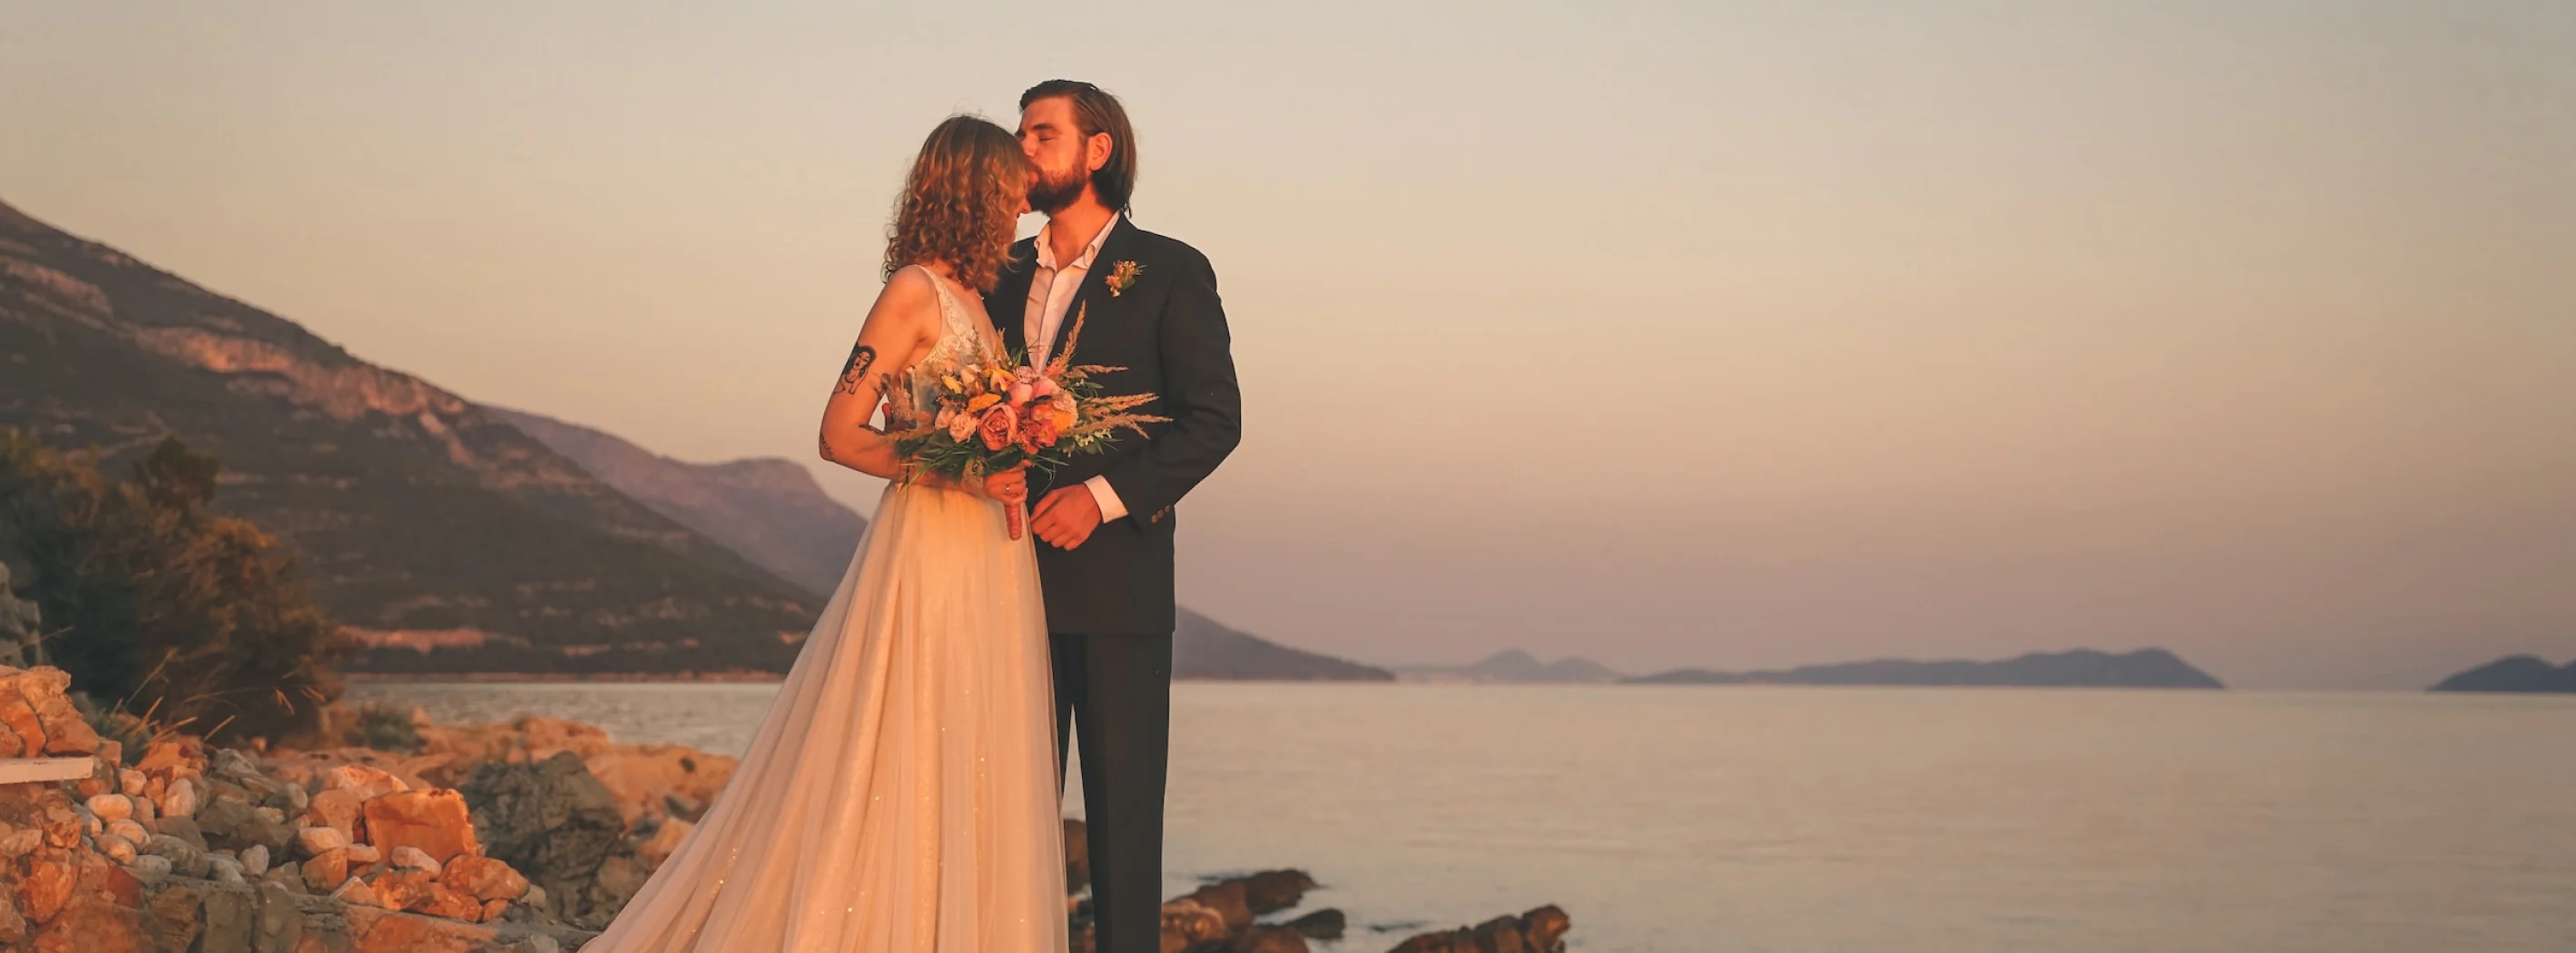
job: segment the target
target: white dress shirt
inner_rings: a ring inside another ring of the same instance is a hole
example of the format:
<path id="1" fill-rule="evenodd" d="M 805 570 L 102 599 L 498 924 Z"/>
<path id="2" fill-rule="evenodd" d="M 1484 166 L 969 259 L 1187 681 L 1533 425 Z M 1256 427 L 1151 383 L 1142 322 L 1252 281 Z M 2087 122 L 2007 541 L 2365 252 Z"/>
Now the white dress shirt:
<path id="1" fill-rule="evenodd" d="M 1051 349 L 1073 303 L 1108 235 L 1120 223 L 1120 216 L 1113 214 L 1073 263 L 1060 265 L 1055 260 L 1050 239 L 1052 223 L 1044 227 L 1035 240 L 1036 260 L 1024 317 L 1031 366 L 1043 368 L 1052 357 Z M 1128 515 L 1124 505 L 1104 476 L 1095 476 L 1084 482 L 1100 508 L 1103 523 Z"/>

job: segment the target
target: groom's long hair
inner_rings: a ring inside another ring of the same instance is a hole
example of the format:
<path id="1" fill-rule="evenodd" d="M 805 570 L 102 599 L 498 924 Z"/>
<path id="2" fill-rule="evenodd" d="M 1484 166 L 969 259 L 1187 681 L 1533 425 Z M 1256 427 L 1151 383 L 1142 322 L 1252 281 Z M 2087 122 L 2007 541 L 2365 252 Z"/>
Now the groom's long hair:
<path id="1" fill-rule="evenodd" d="M 1070 100 L 1082 135 L 1086 137 L 1106 133 L 1113 139 L 1112 151 L 1106 163 L 1091 174 L 1091 184 L 1102 205 L 1132 219 L 1130 201 L 1137 175 L 1137 153 L 1133 129 L 1121 102 L 1111 94 L 1090 83 L 1057 78 L 1033 86 L 1023 93 L 1018 107 L 1023 111 L 1040 99 L 1063 97 Z"/>
<path id="2" fill-rule="evenodd" d="M 956 281 L 980 292 L 989 292 L 997 284 L 998 274 L 1007 257 L 1030 170 L 1013 133 L 977 116 L 953 116 L 932 130 L 912 167 L 888 230 L 884 278 L 907 265 L 946 262 L 954 271 Z"/>

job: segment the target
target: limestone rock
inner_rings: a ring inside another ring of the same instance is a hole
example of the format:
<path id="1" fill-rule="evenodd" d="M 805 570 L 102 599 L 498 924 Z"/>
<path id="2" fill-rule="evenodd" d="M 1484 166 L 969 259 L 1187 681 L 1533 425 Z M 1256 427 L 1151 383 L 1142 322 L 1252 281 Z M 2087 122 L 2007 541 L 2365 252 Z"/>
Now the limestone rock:
<path id="1" fill-rule="evenodd" d="M 396 869 L 423 872 L 435 878 L 442 873 L 442 863 L 418 848 L 408 845 L 394 847 L 390 852 L 388 859 Z"/>
<path id="2" fill-rule="evenodd" d="M 361 765 L 340 765 L 323 774 L 322 790 L 350 790 L 363 800 L 411 789 L 410 785 L 386 771 Z"/>
<path id="3" fill-rule="evenodd" d="M 372 798 L 363 804 L 362 813 L 370 842 L 385 851 L 404 846 L 416 847 L 442 864 L 453 856 L 480 852 L 474 820 L 463 795 L 455 790 L 404 790 Z"/>
<path id="4" fill-rule="evenodd" d="M 347 834 L 332 826 L 304 827 L 297 832 L 297 846 L 309 857 L 329 850 L 347 848 L 351 842 Z"/>
<path id="5" fill-rule="evenodd" d="M 263 845 L 253 845 L 241 850 L 238 856 L 247 874 L 253 877 L 258 877 L 267 873 L 270 865 L 270 851 Z"/>
<path id="6" fill-rule="evenodd" d="M 627 830 L 624 818 L 612 794 L 592 776 L 582 759 L 567 750 L 539 763 L 486 763 L 478 768 L 462 789 L 472 807 L 476 834 L 490 856 L 501 860 L 552 895 L 552 909 L 559 912 L 579 903 L 587 885 L 593 882 Z"/>
<path id="7" fill-rule="evenodd" d="M 330 789 L 310 796 L 303 815 L 308 823 L 322 825 L 336 830 L 352 841 L 361 839 L 360 818 L 364 799 L 357 791 L 349 789 Z"/>
<path id="8" fill-rule="evenodd" d="M 141 824 L 131 819 L 116 820 L 106 826 L 106 833 L 119 837 L 138 846 L 149 842 L 152 836 L 151 832 Z"/>
<path id="9" fill-rule="evenodd" d="M 487 856 L 467 855 L 450 860 L 441 876 L 441 881 L 449 887 L 484 901 L 507 901 L 519 899 L 533 889 L 527 879 L 505 862 Z"/>
<path id="10" fill-rule="evenodd" d="M 345 847 L 324 852 L 304 861 L 301 868 L 303 884 L 310 890 L 319 893 L 329 893 L 339 888 L 348 878 L 349 858 Z"/>
<path id="11" fill-rule="evenodd" d="M 180 778 L 170 782 L 160 802 L 163 815 L 173 817 L 193 817 L 200 805 L 194 779 Z"/>
<path id="12" fill-rule="evenodd" d="M 93 838 L 97 851 L 118 863 L 131 864 L 140 856 L 140 851 L 132 840 L 115 833 L 104 833 Z"/>
<path id="13" fill-rule="evenodd" d="M 128 866 L 137 872 L 156 878 L 171 875 L 173 871 L 173 865 L 168 857 L 147 854 L 136 857 Z"/>
<path id="14" fill-rule="evenodd" d="M 87 799 L 86 806 L 90 813 L 104 822 L 111 822 L 128 819 L 134 816 L 135 806 L 132 799 L 123 794 L 111 793 L 97 795 Z"/>
<path id="15" fill-rule="evenodd" d="M 159 835 L 151 839 L 148 849 L 150 854 L 166 858 L 170 862 L 172 872 L 178 876 L 197 879 L 205 878 L 210 868 L 209 856 L 204 850 L 178 838 L 166 835 Z"/>
<path id="16" fill-rule="evenodd" d="M 165 816 L 153 824 L 153 828 L 159 835 L 175 837 L 202 851 L 210 849 L 201 830 L 192 818 L 181 816 Z"/>
<path id="17" fill-rule="evenodd" d="M 1175 949 L 1174 940 L 1178 940 L 1178 949 L 1185 949 L 1199 944 L 1223 941 L 1230 935 L 1231 929 L 1221 913 L 1191 899 L 1183 898 L 1165 903 L 1161 909 L 1161 929 L 1164 949 Z"/>

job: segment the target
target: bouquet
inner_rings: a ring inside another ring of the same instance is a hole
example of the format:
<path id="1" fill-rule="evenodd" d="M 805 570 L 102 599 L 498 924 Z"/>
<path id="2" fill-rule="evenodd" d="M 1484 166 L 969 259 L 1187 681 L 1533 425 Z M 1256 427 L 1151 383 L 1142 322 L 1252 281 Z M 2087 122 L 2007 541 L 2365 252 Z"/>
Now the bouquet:
<path id="1" fill-rule="evenodd" d="M 1043 370 L 1025 366 L 1025 355 L 999 354 L 989 347 L 965 360 L 924 361 L 912 373 L 933 380 L 933 406 L 919 406 L 913 388 L 888 385 L 888 428 L 909 474 L 936 474 L 963 483 L 1025 466 L 1049 473 L 1076 455 L 1102 452 L 1125 430 L 1147 437 L 1143 425 L 1169 419 L 1130 412 L 1155 398 L 1153 394 L 1103 396 L 1096 376 L 1125 368 L 1070 363 L 1080 337 L 1087 308 L 1077 314 L 1062 352 Z M 1013 539 L 1020 534 L 1022 511 L 1016 503 L 1009 514 Z"/>

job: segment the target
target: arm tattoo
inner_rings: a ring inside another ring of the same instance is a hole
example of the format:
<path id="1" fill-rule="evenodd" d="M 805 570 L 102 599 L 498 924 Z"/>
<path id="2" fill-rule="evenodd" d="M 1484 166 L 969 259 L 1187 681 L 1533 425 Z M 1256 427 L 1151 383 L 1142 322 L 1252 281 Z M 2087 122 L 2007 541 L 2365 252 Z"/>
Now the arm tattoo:
<path id="1" fill-rule="evenodd" d="M 855 395 L 861 393 L 862 386 L 867 378 L 867 372 L 872 366 L 877 356 L 876 349 L 861 343 L 853 349 L 842 372 L 836 390 L 841 393 Z"/>
<path id="2" fill-rule="evenodd" d="M 823 435 L 818 438 L 820 457 L 825 460 L 835 460 L 834 449 L 830 443 L 827 435 Z"/>

